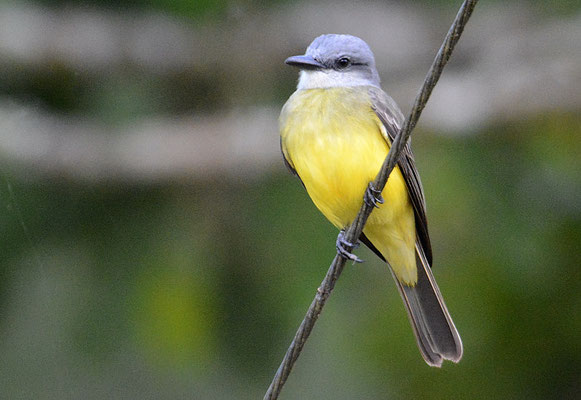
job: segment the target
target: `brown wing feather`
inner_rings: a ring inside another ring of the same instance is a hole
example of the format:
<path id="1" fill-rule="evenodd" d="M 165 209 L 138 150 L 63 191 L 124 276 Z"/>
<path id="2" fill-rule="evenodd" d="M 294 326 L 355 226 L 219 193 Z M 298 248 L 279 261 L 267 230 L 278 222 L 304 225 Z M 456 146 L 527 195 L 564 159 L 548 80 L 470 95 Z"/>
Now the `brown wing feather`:
<path id="1" fill-rule="evenodd" d="M 432 265 L 432 251 L 428 231 L 424 193 L 419 174 L 416 168 L 413 154 L 408 141 L 401 154 L 398 164 L 407 186 L 409 195 L 414 209 L 416 230 L 419 243 L 423 250 L 429 265 Z M 372 105 L 373 109 L 383 124 L 389 137 L 390 143 L 394 140 L 396 135 L 403 124 L 404 118 L 396 103 L 384 92 L 378 88 L 370 88 L 369 92 L 372 100 Z"/>

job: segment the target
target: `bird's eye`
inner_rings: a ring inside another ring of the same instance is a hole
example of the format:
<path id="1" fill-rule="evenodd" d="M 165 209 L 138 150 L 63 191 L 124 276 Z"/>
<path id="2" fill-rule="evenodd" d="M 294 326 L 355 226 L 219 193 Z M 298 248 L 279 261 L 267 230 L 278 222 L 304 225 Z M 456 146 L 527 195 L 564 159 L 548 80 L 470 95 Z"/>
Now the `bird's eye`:
<path id="1" fill-rule="evenodd" d="M 349 66 L 350 64 L 350 59 L 346 57 L 342 57 L 336 60 L 336 65 L 339 69 L 343 69 Z"/>

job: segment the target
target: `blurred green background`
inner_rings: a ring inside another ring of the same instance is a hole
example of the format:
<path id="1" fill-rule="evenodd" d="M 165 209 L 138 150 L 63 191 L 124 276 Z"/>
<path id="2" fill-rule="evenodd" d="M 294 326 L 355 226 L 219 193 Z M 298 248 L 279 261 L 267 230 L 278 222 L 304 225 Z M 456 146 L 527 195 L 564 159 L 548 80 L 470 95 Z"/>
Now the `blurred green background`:
<path id="1" fill-rule="evenodd" d="M 406 112 L 460 3 L 455 1 L 332 3 L 328 1 L 196 1 L 192 0 L 48 1 L 0 1 L 0 397 L 7 399 L 261 399 L 334 255 L 335 229 L 319 214 L 296 179 L 285 171 L 278 149 L 277 113 L 296 84 L 297 71 L 283 65 L 286 56 L 302 53 L 312 38 L 323 33 L 350 33 L 364 37 L 375 51 L 384 87 Z M 280 398 L 285 399 L 457 399 L 500 398 L 523 399 L 578 398 L 581 391 L 581 145 L 581 4 L 567 1 L 518 3 L 484 2 L 479 5 L 414 135 L 413 145 L 426 193 L 435 264 L 433 269 L 466 346 L 463 361 L 436 369 L 427 367 L 419 354 L 400 299 L 386 267 L 365 249 L 357 253 L 368 262 L 345 270 Z"/>

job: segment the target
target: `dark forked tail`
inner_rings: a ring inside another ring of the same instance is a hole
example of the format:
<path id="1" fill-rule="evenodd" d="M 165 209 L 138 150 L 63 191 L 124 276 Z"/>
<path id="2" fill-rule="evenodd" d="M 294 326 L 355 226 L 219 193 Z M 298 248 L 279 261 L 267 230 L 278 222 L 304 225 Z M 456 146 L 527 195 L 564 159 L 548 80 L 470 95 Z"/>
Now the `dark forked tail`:
<path id="1" fill-rule="evenodd" d="M 407 311 L 420 350 L 425 361 L 431 366 L 440 367 L 444 359 L 457 362 L 461 359 L 463 351 L 462 341 L 447 309 L 439 289 L 421 249 L 416 248 L 417 252 L 416 256 L 418 273 L 418 283 L 413 287 L 402 285 L 392 272 Z"/>

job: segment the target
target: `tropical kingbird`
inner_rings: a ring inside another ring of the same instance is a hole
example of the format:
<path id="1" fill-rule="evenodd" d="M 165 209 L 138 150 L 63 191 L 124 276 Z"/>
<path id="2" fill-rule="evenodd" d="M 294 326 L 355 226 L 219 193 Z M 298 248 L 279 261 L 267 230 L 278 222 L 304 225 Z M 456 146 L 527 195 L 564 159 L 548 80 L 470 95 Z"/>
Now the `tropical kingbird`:
<path id="1" fill-rule="evenodd" d="M 403 121 L 403 116 L 396 104 L 381 88 L 373 54 L 368 45 L 361 39 L 348 35 L 327 34 L 318 37 L 308 47 L 305 54 L 287 58 L 285 63 L 301 68 L 297 89 L 283 107 L 280 118 L 281 145 L 285 163 L 294 174 L 298 176 L 316 206 L 332 224 L 341 230 L 337 242 L 337 250 L 343 257 L 356 261 L 361 261 L 345 249 L 346 245 L 353 246 L 343 239 L 343 230 L 351 224 L 365 200 L 379 208 L 372 212 L 360 238 L 375 254 L 388 263 L 408 313 L 419 348 L 426 362 L 432 366 L 440 366 L 445 358 L 458 363 L 463 353 L 462 343 L 431 271 L 432 253 L 426 219 L 424 193 L 411 149 L 408 142 L 381 195 L 373 189 L 372 184 Z"/>

